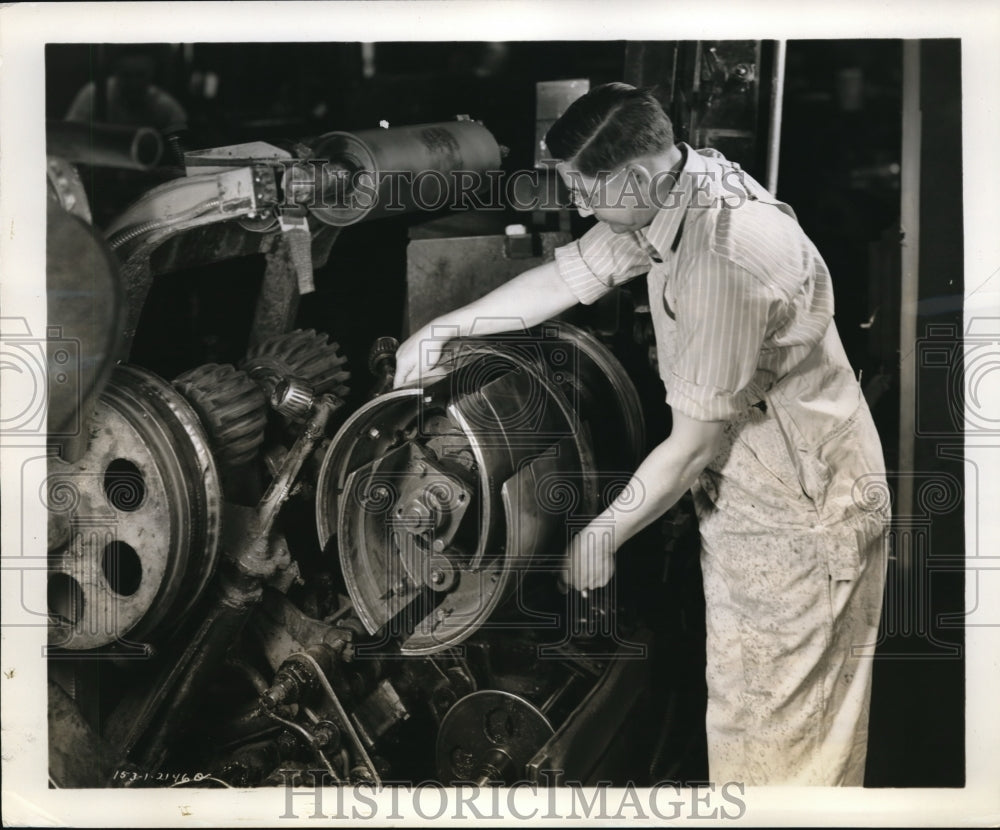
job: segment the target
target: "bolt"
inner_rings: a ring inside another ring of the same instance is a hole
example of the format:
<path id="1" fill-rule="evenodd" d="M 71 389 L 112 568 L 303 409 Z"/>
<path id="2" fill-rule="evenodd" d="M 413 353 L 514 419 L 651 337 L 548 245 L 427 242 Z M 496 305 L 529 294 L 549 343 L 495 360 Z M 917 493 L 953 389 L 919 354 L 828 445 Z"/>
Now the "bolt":
<path id="1" fill-rule="evenodd" d="M 336 746 L 339 744 L 340 733 L 335 725 L 327 721 L 321 721 L 316 727 L 314 734 L 314 738 L 317 745 L 321 747 Z"/>
<path id="2" fill-rule="evenodd" d="M 445 578 L 443 572 L 437 569 L 432 570 L 430 575 L 431 581 L 434 585 L 439 585 L 443 583 Z"/>
<path id="3" fill-rule="evenodd" d="M 437 552 L 443 552 L 445 545 L 444 540 L 439 538 L 433 541 L 433 549 Z"/>
<path id="4" fill-rule="evenodd" d="M 372 441 L 377 439 L 382 435 L 379 429 L 373 426 L 368 432 L 368 436 Z"/>

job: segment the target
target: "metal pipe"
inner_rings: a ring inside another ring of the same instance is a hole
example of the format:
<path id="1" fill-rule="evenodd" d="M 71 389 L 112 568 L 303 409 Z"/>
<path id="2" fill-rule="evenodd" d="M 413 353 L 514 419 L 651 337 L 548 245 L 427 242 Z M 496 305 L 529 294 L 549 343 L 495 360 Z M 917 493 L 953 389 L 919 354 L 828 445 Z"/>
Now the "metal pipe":
<path id="1" fill-rule="evenodd" d="M 322 669 L 316 660 L 306 652 L 298 652 L 290 657 L 303 658 L 312 668 L 317 679 L 335 708 L 337 715 L 362 761 L 371 773 L 375 786 L 381 786 L 382 782 L 377 770 L 347 713 Z"/>
<path id="2" fill-rule="evenodd" d="M 268 717 L 280 723 L 290 730 L 294 731 L 301 735 L 310 747 L 317 755 L 324 764 L 334 782 L 339 783 L 341 779 L 334 770 L 329 760 L 316 741 L 314 736 L 303 727 L 293 722 L 279 716 L 271 712 L 267 712 Z"/>
<path id="3" fill-rule="evenodd" d="M 482 788 L 494 783 L 503 784 L 507 771 L 512 767 L 512 758 L 501 748 L 490 749 L 480 763 L 476 778 L 473 783 L 473 787 Z"/>
<path id="4" fill-rule="evenodd" d="M 244 660 L 231 658 L 226 661 L 226 665 L 243 674 L 250 682 L 258 694 L 261 694 L 269 688 L 269 684 L 261 672 L 249 664 Z"/>
<path id="5" fill-rule="evenodd" d="M 68 161 L 98 166 L 140 170 L 149 170 L 159 162 L 163 149 L 163 142 L 159 133 L 152 128 L 49 120 L 46 124 L 47 155 L 64 158 Z"/>
<path id="6" fill-rule="evenodd" d="M 327 423 L 332 415 L 343 403 L 330 395 L 323 395 L 316 403 L 313 416 L 292 448 L 283 458 L 279 472 L 272 481 L 257 508 L 258 518 L 258 528 L 262 537 L 267 537 L 281 508 L 288 497 L 291 487 L 305 460 L 314 449 L 316 443 L 323 436 Z"/>
<path id="7" fill-rule="evenodd" d="M 766 162 L 766 188 L 772 195 L 776 195 L 779 163 L 783 100 L 783 94 L 786 54 L 786 40 L 778 40 L 775 45 L 774 66 L 772 77 L 772 87 L 768 129 L 768 144 Z"/>
<path id="8" fill-rule="evenodd" d="M 922 114 L 921 109 L 921 44 L 916 39 L 903 42 L 903 76 L 900 217 L 902 235 L 901 252 L 900 327 L 900 400 L 897 502 L 895 513 L 898 517 L 912 515 L 913 488 L 913 472 L 915 461 L 914 437 L 916 425 L 916 353 L 919 276 Z M 897 553 L 900 570 L 905 574 L 910 569 L 912 553 L 905 545 Z"/>
<path id="9" fill-rule="evenodd" d="M 240 710 L 234 719 L 221 725 L 213 734 L 213 738 L 222 750 L 235 749 L 246 744 L 252 740 L 274 732 L 278 728 L 266 712 L 261 711 L 257 700 Z M 294 717 L 298 711 L 295 705 L 277 707 L 276 714 L 290 718 Z"/>
<path id="10" fill-rule="evenodd" d="M 108 240 L 109 247 L 114 250 L 148 233 L 175 225 L 198 217 L 221 206 L 221 199 L 213 198 L 204 201 L 181 213 L 168 217 L 153 219 L 117 230 Z"/>

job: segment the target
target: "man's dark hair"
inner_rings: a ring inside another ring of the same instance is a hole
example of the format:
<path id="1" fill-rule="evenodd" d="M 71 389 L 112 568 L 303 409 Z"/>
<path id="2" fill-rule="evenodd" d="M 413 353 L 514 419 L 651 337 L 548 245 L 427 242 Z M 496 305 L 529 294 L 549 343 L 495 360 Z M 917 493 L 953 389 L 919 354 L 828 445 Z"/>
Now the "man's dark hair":
<path id="1" fill-rule="evenodd" d="M 594 176 L 601 171 L 610 171 L 635 158 L 645 155 L 665 152 L 674 146 L 672 124 L 658 101 L 649 90 L 637 88 L 624 83 L 614 82 L 596 87 L 572 103 L 546 134 L 545 143 L 554 158 L 570 161 L 585 175 Z"/>

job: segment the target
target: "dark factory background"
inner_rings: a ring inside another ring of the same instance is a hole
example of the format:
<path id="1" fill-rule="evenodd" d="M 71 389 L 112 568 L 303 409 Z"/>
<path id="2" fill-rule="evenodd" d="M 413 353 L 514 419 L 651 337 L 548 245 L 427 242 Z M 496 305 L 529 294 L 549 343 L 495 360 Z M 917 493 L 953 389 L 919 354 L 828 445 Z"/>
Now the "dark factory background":
<path id="1" fill-rule="evenodd" d="M 920 226 L 917 344 L 900 344 L 901 214 L 906 198 L 904 162 L 904 49 L 902 41 L 788 41 L 785 64 L 777 195 L 790 204 L 831 268 L 835 286 L 839 332 L 868 397 L 882 440 L 893 489 L 907 476 L 963 475 L 961 460 L 938 459 L 936 439 L 950 430 L 940 402 L 960 366 L 920 371 L 917 404 L 924 423 L 943 422 L 915 440 L 912 460 L 900 465 L 900 413 L 902 360 L 949 326 L 961 332 L 962 260 L 960 64 L 958 41 L 923 41 L 914 70 L 920 77 L 915 122 L 922 128 Z M 674 44 L 610 42 L 148 44 L 141 48 L 155 59 L 155 83 L 179 101 L 189 119 L 181 139 L 186 150 L 257 141 L 277 142 L 326 132 L 444 121 L 463 113 L 482 121 L 508 150 L 505 169 L 531 169 L 535 162 L 537 82 L 572 79 L 662 84 Z M 961 570 L 932 570 L 925 557 L 963 556 L 962 499 L 947 512 L 896 522 L 884 628 L 875 670 L 867 783 L 872 786 L 960 786 L 964 783 L 964 678 Z M 349 227 L 340 235 L 328 262 L 316 275 L 317 291 L 300 305 L 298 325 L 328 331 L 340 344 L 355 374 L 362 376 L 372 335 L 405 335 L 406 248 L 409 238 L 501 233 L 508 222 L 530 222 L 531 216 L 510 211 L 400 216 Z M 204 361 L 236 361 L 244 350 L 263 266 L 250 258 L 177 273 L 155 284 L 132 353 L 136 361 L 169 378 Z M 64 118 L 81 86 L 110 72 L 117 48 L 50 43 L 46 57 L 46 114 L 52 120 Z M 124 207 L 128 194 L 136 195 L 157 182 L 147 174 L 92 170 L 85 178 L 97 225 Z M 763 84 L 759 111 L 749 115 L 754 146 L 732 145 L 741 162 L 760 182 L 765 180 L 767 84 Z M 714 68 L 700 58 L 695 70 L 703 98 L 665 93 L 681 137 L 692 140 L 683 116 L 704 103 Z M 665 431 L 667 418 L 652 402 L 651 430 Z M 654 378 L 636 381 L 650 401 L 659 395 Z M 572 230 L 580 232 L 588 221 L 573 217 Z"/>

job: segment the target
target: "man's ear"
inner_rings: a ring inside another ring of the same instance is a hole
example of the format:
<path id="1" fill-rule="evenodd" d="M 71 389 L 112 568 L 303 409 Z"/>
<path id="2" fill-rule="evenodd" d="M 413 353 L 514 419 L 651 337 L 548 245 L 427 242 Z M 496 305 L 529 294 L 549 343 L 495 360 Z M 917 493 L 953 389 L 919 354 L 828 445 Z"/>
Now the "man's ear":
<path id="1" fill-rule="evenodd" d="M 574 169 L 571 164 L 565 161 L 558 161 L 555 166 L 556 170 L 563 180 L 569 187 L 578 188 L 582 187 L 583 183 L 582 174 L 579 170 Z"/>
<path id="2" fill-rule="evenodd" d="M 652 178 L 650 167 L 643 163 L 635 161 L 628 164 L 625 174 L 625 180 L 622 185 L 620 198 L 630 197 L 636 201 L 635 207 L 644 207 L 648 205 L 650 197 L 650 189 Z"/>
<path id="3" fill-rule="evenodd" d="M 652 179 L 652 175 L 649 168 L 643 162 L 632 162 L 628 165 L 629 169 L 627 175 L 631 178 L 638 184 L 642 186 L 648 186 Z"/>

